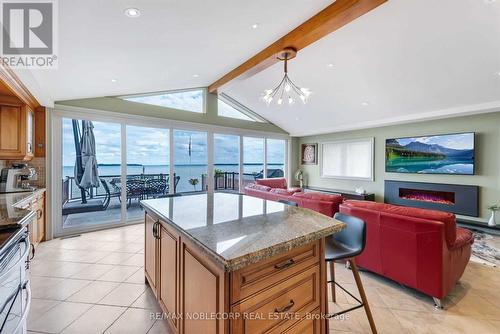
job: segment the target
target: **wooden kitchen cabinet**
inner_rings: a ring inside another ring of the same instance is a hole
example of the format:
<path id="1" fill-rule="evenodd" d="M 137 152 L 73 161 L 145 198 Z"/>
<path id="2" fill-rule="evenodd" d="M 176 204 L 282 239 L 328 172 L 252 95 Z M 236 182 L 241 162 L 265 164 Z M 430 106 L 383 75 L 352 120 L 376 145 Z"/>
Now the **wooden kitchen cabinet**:
<path id="1" fill-rule="evenodd" d="M 193 241 L 153 213 L 145 213 L 145 276 L 155 295 L 163 312 L 168 315 L 168 319 L 172 332 L 180 334 L 202 333 L 211 334 L 243 333 L 247 334 L 260 333 L 306 333 L 315 334 L 327 332 L 326 322 L 310 315 L 318 315 L 326 308 L 325 291 L 324 240 L 319 240 L 231 272 L 227 272 L 211 260 L 209 256 Z M 224 315 L 241 315 L 234 318 L 224 319 Z M 273 313 L 277 317 L 259 318 Z"/>
<path id="2" fill-rule="evenodd" d="M 30 204 L 30 209 L 35 212 L 35 217 L 32 223 L 28 227 L 30 234 L 30 240 L 35 246 L 43 240 L 45 236 L 45 192 L 36 193 Z"/>
<path id="3" fill-rule="evenodd" d="M 179 236 L 175 231 L 160 224 L 159 227 L 159 256 L 158 263 L 159 271 L 158 301 L 164 311 L 168 314 L 176 315 L 179 314 L 180 271 L 179 260 L 179 244 L 180 240 Z M 179 328 L 179 320 L 175 317 L 171 317 L 170 323 L 177 332 Z"/>
<path id="4" fill-rule="evenodd" d="M 26 105 L 20 105 L 13 102 L 5 101 L 6 99 L 0 97 L 0 159 L 23 160 L 32 160 L 34 152 L 33 148 L 34 130 L 34 112 Z"/>
<path id="5" fill-rule="evenodd" d="M 46 111 L 44 107 L 38 107 L 35 111 L 35 127 L 34 132 L 35 136 L 34 143 L 34 153 L 35 157 L 45 157 L 46 151 L 46 126 L 45 128 Z"/>
<path id="6" fill-rule="evenodd" d="M 157 258 L 158 248 L 156 234 L 157 222 L 159 221 L 150 216 L 151 215 L 146 214 L 145 217 L 145 273 L 146 281 L 150 286 L 155 296 L 157 296 L 157 288 L 156 290 L 157 282 L 156 283 Z"/>

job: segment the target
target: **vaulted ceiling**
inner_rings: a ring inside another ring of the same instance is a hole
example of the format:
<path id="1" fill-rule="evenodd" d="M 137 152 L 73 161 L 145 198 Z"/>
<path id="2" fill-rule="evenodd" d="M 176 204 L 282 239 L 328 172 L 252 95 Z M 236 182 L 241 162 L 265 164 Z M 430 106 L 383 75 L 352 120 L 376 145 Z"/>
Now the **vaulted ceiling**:
<path id="1" fill-rule="evenodd" d="M 293 135 L 303 135 L 346 130 L 417 120 L 500 110 L 500 0 L 390 0 L 381 6 L 299 52 L 296 58 L 289 63 L 289 74 L 296 83 L 313 91 L 309 103 L 268 107 L 261 99 L 261 92 L 278 84 L 282 75 L 282 64 L 277 64 L 249 78 L 223 88 L 224 92 Z M 282 0 L 264 1 L 220 0 L 213 2 L 199 0 L 183 1 L 136 1 L 130 4 L 119 1 L 66 1 L 60 1 L 59 44 L 59 69 L 19 74 L 38 94 L 51 101 L 207 86 L 238 65 L 331 3 L 327 1 Z M 123 16 L 123 10 L 130 5 L 141 8 L 141 17 L 133 19 Z M 255 23 L 260 24 L 256 30 L 250 26 Z"/>

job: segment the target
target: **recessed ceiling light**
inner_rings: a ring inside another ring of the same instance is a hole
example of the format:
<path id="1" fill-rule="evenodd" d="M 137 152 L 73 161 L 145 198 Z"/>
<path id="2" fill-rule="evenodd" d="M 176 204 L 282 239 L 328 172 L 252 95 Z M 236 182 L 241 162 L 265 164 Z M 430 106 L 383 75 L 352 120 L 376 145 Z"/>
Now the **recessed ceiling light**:
<path id="1" fill-rule="evenodd" d="M 126 16 L 133 18 L 139 17 L 140 15 L 141 14 L 139 9 L 135 8 L 126 8 L 124 12 Z"/>
<path id="2" fill-rule="evenodd" d="M 251 25 L 252 30 L 253 29 L 257 29 L 259 26 L 259 24 L 257 23 L 255 23 Z"/>
<path id="3" fill-rule="evenodd" d="M 192 77 L 194 78 L 198 78 L 199 76 L 199 74 L 193 74 Z"/>
<path id="4" fill-rule="evenodd" d="M 117 81 L 117 79 L 111 79 L 112 84 L 113 83 L 116 83 Z"/>
<path id="5" fill-rule="evenodd" d="M 333 63 L 329 63 L 328 65 L 327 63 L 327 67 L 332 68 L 334 67 L 334 64 Z"/>
<path id="6" fill-rule="evenodd" d="M 367 101 L 363 102 L 360 104 L 363 106 L 368 106 L 369 104 L 369 102 L 365 102 Z"/>

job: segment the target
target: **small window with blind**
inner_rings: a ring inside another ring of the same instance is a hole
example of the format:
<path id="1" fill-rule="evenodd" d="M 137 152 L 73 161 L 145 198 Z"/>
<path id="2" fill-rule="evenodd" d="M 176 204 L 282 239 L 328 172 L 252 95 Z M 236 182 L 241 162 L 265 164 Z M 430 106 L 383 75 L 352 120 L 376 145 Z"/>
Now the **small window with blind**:
<path id="1" fill-rule="evenodd" d="M 374 152 L 374 138 L 365 139 L 347 140 L 331 142 L 326 142 L 321 144 L 321 177 L 326 178 L 351 179 L 373 181 Z"/>

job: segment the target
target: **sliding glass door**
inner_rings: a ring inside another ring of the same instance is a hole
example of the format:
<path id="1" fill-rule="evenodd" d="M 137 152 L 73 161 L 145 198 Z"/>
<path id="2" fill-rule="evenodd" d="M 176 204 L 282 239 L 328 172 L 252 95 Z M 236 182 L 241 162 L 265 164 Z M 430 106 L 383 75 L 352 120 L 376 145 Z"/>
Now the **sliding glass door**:
<path id="1" fill-rule="evenodd" d="M 175 130 L 173 132 L 174 158 L 174 173 L 175 177 L 174 188 L 174 193 L 180 193 L 206 191 L 208 184 L 207 172 L 208 170 L 208 153 L 207 132 Z"/>
<path id="2" fill-rule="evenodd" d="M 76 112 L 55 110 L 51 118 L 53 138 L 51 145 L 52 150 L 51 191 L 51 205 L 55 236 L 62 236 L 143 221 L 144 211 L 139 204 L 141 200 L 164 197 L 177 193 L 203 192 L 212 189 L 216 191 L 242 192 L 242 186 L 261 178 L 284 176 L 286 164 L 286 140 L 252 134 L 246 137 L 243 130 L 219 128 L 215 134 L 210 126 L 194 125 L 190 128 L 172 121 L 127 118 L 98 112 Z"/>
<path id="3" fill-rule="evenodd" d="M 214 134 L 214 190 L 216 191 L 221 190 L 235 192 L 239 192 L 240 154 L 240 137 L 235 135 L 219 134 Z"/>
<path id="4" fill-rule="evenodd" d="M 121 125 L 116 123 L 94 121 L 94 122 L 78 119 L 62 118 L 62 164 L 61 169 L 62 209 L 61 213 L 63 229 L 72 230 L 78 230 L 116 224 L 122 221 L 120 194 L 113 189 L 113 181 L 120 178 L 121 172 Z"/>
<path id="5" fill-rule="evenodd" d="M 170 155 L 169 144 L 169 130 L 167 129 L 126 125 L 126 151 L 127 163 L 125 188 L 126 196 L 127 222 L 142 221 L 144 218 L 144 212 L 139 203 L 144 199 L 163 197 L 169 193 L 170 172 L 169 159 Z"/>

